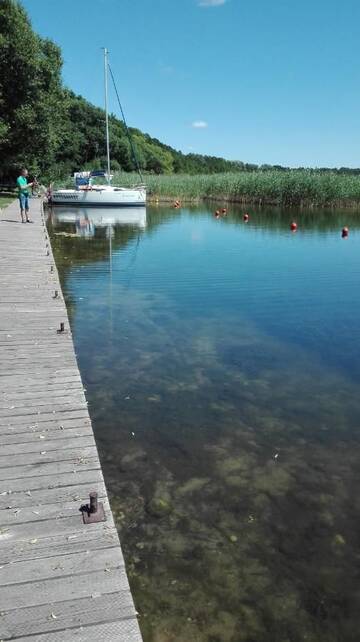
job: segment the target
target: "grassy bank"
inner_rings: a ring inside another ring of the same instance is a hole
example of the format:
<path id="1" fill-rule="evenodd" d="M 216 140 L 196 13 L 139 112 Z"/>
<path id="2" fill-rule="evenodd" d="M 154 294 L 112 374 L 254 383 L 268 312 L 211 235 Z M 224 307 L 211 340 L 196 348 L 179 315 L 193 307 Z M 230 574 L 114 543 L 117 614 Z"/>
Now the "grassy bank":
<path id="1" fill-rule="evenodd" d="M 202 199 L 208 199 L 251 204 L 267 204 L 285 206 L 322 207 L 329 206 L 356 207 L 360 206 L 360 176 L 343 175 L 330 172 L 324 173 L 314 170 L 275 171 L 275 170 L 204 175 L 146 175 L 144 179 L 148 187 L 150 200 L 167 200 L 180 199 L 184 201 L 196 201 Z M 115 173 L 113 185 L 132 185 L 139 182 L 139 178 L 136 174 L 122 173 Z"/>
<path id="2" fill-rule="evenodd" d="M 0 210 L 1 210 L 6 207 L 16 198 L 16 194 L 12 192 L 0 192 Z"/>

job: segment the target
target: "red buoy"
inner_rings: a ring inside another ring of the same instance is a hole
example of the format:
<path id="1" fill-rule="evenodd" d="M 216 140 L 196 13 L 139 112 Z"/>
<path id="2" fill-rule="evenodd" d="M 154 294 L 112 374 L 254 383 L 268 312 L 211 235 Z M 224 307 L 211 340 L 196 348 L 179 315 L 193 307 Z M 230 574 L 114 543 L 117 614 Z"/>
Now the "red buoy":
<path id="1" fill-rule="evenodd" d="M 348 237 L 349 233 L 349 231 L 348 227 L 344 227 L 342 230 L 342 238 L 344 238 Z"/>
<path id="2" fill-rule="evenodd" d="M 244 222 L 248 222 L 249 218 L 249 216 L 246 212 L 243 217 Z"/>
<path id="3" fill-rule="evenodd" d="M 297 227 L 297 223 L 294 221 L 293 221 L 290 226 L 291 231 L 296 231 L 298 226 Z"/>

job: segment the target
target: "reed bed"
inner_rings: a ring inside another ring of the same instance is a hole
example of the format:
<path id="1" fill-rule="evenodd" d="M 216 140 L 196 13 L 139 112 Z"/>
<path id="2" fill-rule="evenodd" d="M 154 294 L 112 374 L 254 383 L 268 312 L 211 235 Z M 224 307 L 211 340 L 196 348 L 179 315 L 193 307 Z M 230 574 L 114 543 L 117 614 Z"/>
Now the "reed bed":
<path id="1" fill-rule="evenodd" d="M 280 206 L 351 206 L 355 207 L 360 205 L 360 176 L 337 174 L 333 172 L 322 172 L 314 170 L 300 170 L 278 171 L 274 170 L 204 175 L 145 175 L 144 181 L 147 186 L 150 200 L 160 200 L 179 199 L 185 201 L 196 201 L 202 199 L 221 200 L 231 202 L 282 205 Z M 139 182 L 139 177 L 135 174 L 119 172 L 114 175 L 113 185 L 131 186 Z"/>

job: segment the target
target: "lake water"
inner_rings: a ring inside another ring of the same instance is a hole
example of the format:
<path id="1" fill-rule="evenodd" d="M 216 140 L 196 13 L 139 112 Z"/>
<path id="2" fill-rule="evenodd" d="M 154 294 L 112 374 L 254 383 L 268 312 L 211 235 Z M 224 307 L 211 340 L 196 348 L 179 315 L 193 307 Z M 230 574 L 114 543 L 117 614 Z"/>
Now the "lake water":
<path id="1" fill-rule="evenodd" d="M 357 213 L 340 211 L 287 212 L 249 209 L 250 221 L 244 224 L 243 209 L 230 207 L 226 217 L 214 218 L 211 206 L 177 209 L 149 207 L 146 213 L 124 211 L 58 210 L 50 218 L 49 225 L 103 468 L 126 559 L 127 568 L 145 642 L 358 642 L 360 629 L 359 526 L 360 498 L 359 448 L 360 436 L 360 220 Z M 294 234 L 288 228 L 294 216 L 300 228 Z M 349 238 L 341 239 L 342 226 L 350 226 Z"/>

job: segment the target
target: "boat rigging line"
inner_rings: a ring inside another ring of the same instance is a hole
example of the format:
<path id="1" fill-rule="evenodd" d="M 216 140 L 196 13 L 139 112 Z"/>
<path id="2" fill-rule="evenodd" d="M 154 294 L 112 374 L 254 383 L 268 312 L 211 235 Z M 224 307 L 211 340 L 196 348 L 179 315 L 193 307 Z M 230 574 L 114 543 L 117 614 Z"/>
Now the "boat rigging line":
<path id="1" fill-rule="evenodd" d="M 122 105 L 120 99 L 115 81 L 111 67 L 108 61 L 107 63 L 108 67 L 113 84 L 117 99 L 122 118 L 128 138 L 130 145 L 133 157 L 141 182 L 144 183 L 144 181 L 138 160 L 136 154 L 135 148 L 133 142 L 130 131 L 128 127 Z"/>

